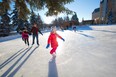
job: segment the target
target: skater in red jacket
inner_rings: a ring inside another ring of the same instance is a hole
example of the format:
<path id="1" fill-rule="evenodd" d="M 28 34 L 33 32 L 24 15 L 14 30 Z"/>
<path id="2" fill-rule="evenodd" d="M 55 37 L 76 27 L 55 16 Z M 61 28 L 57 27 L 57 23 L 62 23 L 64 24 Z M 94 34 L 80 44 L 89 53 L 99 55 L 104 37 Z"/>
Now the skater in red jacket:
<path id="1" fill-rule="evenodd" d="M 34 43 L 36 37 L 37 46 L 38 45 L 39 47 L 39 42 L 38 38 L 39 38 L 38 32 L 42 35 L 43 35 L 41 31 L 38 29 L 37 24 L 38 23 L 34 23 L 33 27 L 32 27 L 31 31 L 33 35 L 33 39 L 32 46 Z"/>
<path id="2" fill-rule="evenodd" d="M 26 28 L 25 27 L 22 33 L 22 38 L 26 45 L 27 43 L 29 47 L 29 35 L 27 34 L 29 34 Z"/>
<path id="3" fill-rule="evenodd" d="M 50 34 L 48 39 L 48 43 L 46 47 L 46 48 L 50 48 L 49 47 L 51 44 L 52 50 L 50 52 L 51 56 L 52 54 L 52 58 L 53 60 L 56 56 L 56 50 L 58 46 L 57 37 L 63 40 L 64 41 L 65 41 L 61 36 L 56 33 L 56 27 L 52 27 L 52 30 Z"/>

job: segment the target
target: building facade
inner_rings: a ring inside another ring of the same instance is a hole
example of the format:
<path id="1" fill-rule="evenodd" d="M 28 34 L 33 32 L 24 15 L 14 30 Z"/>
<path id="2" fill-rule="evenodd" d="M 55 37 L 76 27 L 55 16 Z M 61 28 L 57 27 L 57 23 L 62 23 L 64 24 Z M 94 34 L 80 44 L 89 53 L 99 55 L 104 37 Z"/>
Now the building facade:
<path id="1" fill-rule="evenodd" d="M 94 24 L 99 24 L 100 22 L 100 8 L 96 8 L 92 13 L 92 20 L 94 20 Z"/>
<path id="2" fill-rule="evenodd" d="M 106 22 L 106 18 L 107 8 L 107 0 L 101 0 L 100 5 L 100 23 L 102 24 L 106 23 L 105 20 Z"/>
<path id="3" fill-rule="evenodd" d="M 101 0 L 100 3 L 100 23 L 105 24 L 115 24 L 116 22 L 116 0 Z"/>
<path id="4" fill-rule="evenodd" d="M 108 4 L 106 5 L 108 6 L 107 9 L 107 15 L 106 13 L 107 17 L 107 20 L 106 20 L 108 24 L 112 24 L 116 23 L 116 0 L 107 0 Z"/>

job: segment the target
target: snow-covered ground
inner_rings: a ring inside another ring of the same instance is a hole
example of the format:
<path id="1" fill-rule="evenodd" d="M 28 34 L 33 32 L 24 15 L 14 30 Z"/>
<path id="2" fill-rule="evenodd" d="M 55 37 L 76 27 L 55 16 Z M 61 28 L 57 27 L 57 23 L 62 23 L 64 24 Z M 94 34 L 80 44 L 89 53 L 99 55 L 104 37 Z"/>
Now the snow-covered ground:
<path id="1" fill-rule="evenodd" d="M 77 32 L 75 32 L 72 30 L 70 30 L 58 31 L 58 34 L 65 38 L 65 42 L 61 41 L 63 40 L 58 39 L 59 45 L 58 49 L 57 50 L 57 56 L 55 61 L 51 62 L 49 62 L 51 56 L 49 53 L 49 52 L 51 48 L 47 49 L 45 48 L 47 43 L 47 39 L 49 35 L 49 32 L 44 33 L 43 37 L 41 34 L 39 37 L 40 42 L 40 46 L 38 48 L 36 44 L 32 46 L 30 45 L 28 48 L 27 44 L 26 46 L 22 40 L 20 35 L 15 35 L 2 38 L 0 38 L 0 76 L 3 77 L 115 77 L 116 75 L 116 29 L 116 25 L 103 25 L 101 26 L 82 26 L 77 28 Z M 29 39 L 31 45 L 32 42 L 32 37 L 31 35 Z"/>
<path id="2" fill-rule="evenodd" d="M 16 34 L 7 36 L 3 37 L 0 37 L 0 42 L 3 42 L 15 39 L 20 38 L 22 36 L 19 34 Z"/>

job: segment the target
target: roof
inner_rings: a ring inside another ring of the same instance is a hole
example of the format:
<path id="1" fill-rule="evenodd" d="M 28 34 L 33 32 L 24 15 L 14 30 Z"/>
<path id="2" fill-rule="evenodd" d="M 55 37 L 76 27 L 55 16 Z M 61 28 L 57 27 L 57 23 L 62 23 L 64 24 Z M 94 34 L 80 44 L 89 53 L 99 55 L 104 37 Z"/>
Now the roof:
<path id="1" fill-rule="evenodd" d="M 102 4 L 104 1 L 105 0 L 101 0 L 100 3 Z"/>
<path id="2" fill-rule="evenodd" d="M 100 8 L 96 8 L 93 12 L 94 13 L 96 13 L 100 11 Z"/>

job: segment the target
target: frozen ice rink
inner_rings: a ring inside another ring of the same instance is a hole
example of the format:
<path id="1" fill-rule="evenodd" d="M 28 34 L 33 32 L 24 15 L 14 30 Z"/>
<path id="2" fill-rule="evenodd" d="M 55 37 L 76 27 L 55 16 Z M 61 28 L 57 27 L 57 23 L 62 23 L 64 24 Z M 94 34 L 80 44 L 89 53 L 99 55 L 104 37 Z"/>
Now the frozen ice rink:
<path id="1" fill-rule="evenodd" d="M 22 40 L 20 35 L 16 35 L 8 38 L 9 37 L 0 38 L 0 77 L 116 77 L 116 25 L 103 25 L 99 26 L 82 26 L 77 28 L 77 32 L 75 32 L 72 30 L 66 30 L 62 31 L 58 30 L 57 33 L 62 36 L 65 40 L 65 42 L 61 41 L 63 40 L 58 39 L 59 45 L 59 46 L 56 52 L 57 52 L 57 56 L 55 61 L 49 62 L 51 56 L 48 52 L 52 49 L 51 48 L 47 49 L 45 48 L 47 44 L 47 40 L 50 33 L 51 32 L 45 32 L 43 36 L 39 35 L 39 39 L 40 45 L 38 48 L 36 44 L 32 46 L 30 45 L 28 48 L 27 44 L 26 46 Z M 31 35 L 29 39 L 31 45 L 32 42 L 32 37 Z"/>

